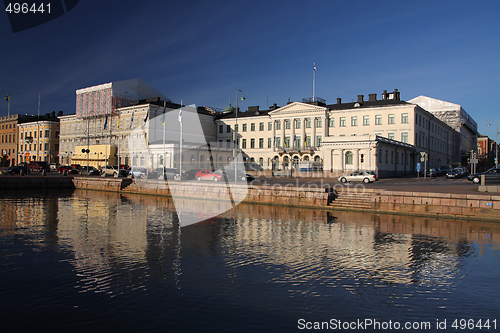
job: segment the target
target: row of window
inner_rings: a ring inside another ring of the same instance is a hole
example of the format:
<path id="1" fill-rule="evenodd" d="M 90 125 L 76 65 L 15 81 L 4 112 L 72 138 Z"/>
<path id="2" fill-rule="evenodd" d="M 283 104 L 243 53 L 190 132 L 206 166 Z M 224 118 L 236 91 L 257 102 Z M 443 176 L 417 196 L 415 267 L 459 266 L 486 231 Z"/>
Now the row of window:
<path id="1" fill-rule="evenodd" d="M 10 124 L 6 125 L 8 124 L 2 125 L 2 130 L 5 129 L 12 129 L 13 127 L 12 128 L 12 123 Z"/>
<path id="2" fill-rule="evenodd" d="M 11 134 L 7 135 L 9 136 L 5 135 L 6 136 L 2 135 L 2 140 L 1 142 L 3 143 L 12 143 L 12 138 L 13 140 L 14 135 Z M 8 138 L 8 142 L 7 142 L 7 138 Z"/>
<path id="3" fill-rule="evenodd" d="M 256 131 L 256 127 L 257 123 L 243 123 L 242 126 L 242 132 L 248 132 L 248 125 L 250 125 L 250 131 Z M 225 126 L 226 130 L 226 134 L 231 132 L 231 126 L 229 125 L 219 125 L 219 133 L 224 133 L 224 126 Z M 322 118 L 315 118 L 315 128 L 322 128 Z M 285 129 L 291 129 L 292 125 L 292 120 L 288 119 L 284 121 Z M 305 128 L 312 128 L 312 123 L 311 119 L 304 119 Z M 295 129 L 301 129 L 301 119 L 295 119 L 294 121 L 295 125 Z M 258 123 L 259 131 L 265 131 L 265 122 Z M 267 122 L 267 130 L 271 132 L 273 123 L 271 120 L 270 122 Z M 281 121 L 276 121 L 276 130 L 281 130 Z M 239 125 L 235 125 L 235 131 L 239 131 L 238 130 Z"/>
<path id="4" fill-rule="evenodd" d="M 20 144 L 19 146 L 19 150 L 20 152 L 25 151 L 32 151 L 32 147 L 33 149 L 33 151 L 37 151 L 37 145 L 39 148 L 38 150 L 40 151 L 44 150 L 45 151 L 50 151 L 50 143 L 43 143 L 45 144 L 39 143 L 38 145 L 36 144 Z M 59 149 L 59 144 L 55 143 L 57 144 L 54 144 L 54 151 L 58 151 Z M 42 148 L 43 145 L 43 150 Z"/>
<path id="5" fill-rule="evenodd" d="M 22 131 L 24 132 L 20 132 L 20 139 L 22 140 L 25 138 L 37 138 L 37 131 Z M 44 138 L 50 138 L 50 130 L 49 129 L 45 130 L 46 131 L 40 130 L 39 135 L 40 139 L 44 133 L 45 134 Z M 58 138 L 59 136 L 59 131 L 54 131 L 55 135 L 54 138 Z"/>
<path id="6" fill-rule="evenodd" d="M 288 136 L 284 138 L 282 146 L 282 137 L 274 137 L 274 144 L 276 148 L 294 148 L 299 149 L 302 147 L 307 148 L 311 147 L 311 137 L 306 137 L 303 143 L 300 136 L 295 136 L 293 139 L 293 146 L 291 143 L 291 138 Z M 249 149 L 258 148 L 255 146 L 256 140 L 255 138 L 251 138 L 249 142 L 251 144 L 247 148 L 247 139 L 242 139 L 241 149 L 251 148 Z M 322 136 L 316 136 L 315 146 L 320 148 L 322 141 Z M 264 148 L 264 138 L 259 138 L 258 145 L 260 149 Z M 267 148 L 272 148 L 273 139 L 268 137 L 267 142 Z M 230 143 L 228 139 L 227 142 L 228 148 Z M 220 139 L 219 142 L 223 142 Z"/>
<path id="7" fill-rule="evenodd" d="M 370 126 L 370 115 L 364 115 L 363 118 L 359 117 L 363 126 Z M 400 121 L 401 124 L 409 124 L 409 113 L 402 113 Z M 396 124 L 396 114 L 389 114 L 387 117 L 387 124 Z M 358 126 L 358 116 L 350 116 L 350 126 Z M 347 127 L 347 117 L 339 117 L 339 127 Z M 383 125 L 382 115 L 375 115 L 375 125 Z M 322 128 L 322 118 L 315 118 L 315 128 Z M 292 126 L 292 120 L 288 119 L 284 121 L 285 129 L 291 129 Z M 295 129 L 301 129 L 301 119 L 295 119 L 293 122 L 295 125 Z M 305 128 L 311 128 L 312 122 L 310 118 L 304 120 Z M 329 127 L 335 127 L 335 118 L 331 117 L 329 120 Z M 259 131 L 264 131 L 265 126 L 265 122 L 259 122 Z M 256 131 L 256 123 L 250 123 L 250 131 Z M 248 131 L 248 124 L 242 124 L 242 131 L 244 132 Z M 272 131 L 272 122 L 267 122 L 267 130 Z M 276 124 L 276 130 L 281 130 L 281 123 L 279 120 Z M 224 125 L 219 125 L 219 133 L 224 133 Z M 226 133 L 231 133 L 231 125 L 226 125 Z M 239 129 L 237 124 L 235 130 Z"/>
<path id="8" fill-rule="evenodd" d="M 365 114 L 362 118 L 362 126 L 370 126 L 370 116 Z M 339 127 L 347 127 L 347 123 L 348 117 L 339 117 Z M 395 114 L 389 114 L 387 120 L 387 124 L 396 124 L 396 118 Z M 350 126 L 358 126 L 358 116 L 350 116 Z M 401 124 L 408 124 L 408 113 L 401 113 Z M 375 115 L 375 125 L 383 125 L 382 115 Z M 335 118 L 329 118 L 329 127 L 335 127 Z"/>

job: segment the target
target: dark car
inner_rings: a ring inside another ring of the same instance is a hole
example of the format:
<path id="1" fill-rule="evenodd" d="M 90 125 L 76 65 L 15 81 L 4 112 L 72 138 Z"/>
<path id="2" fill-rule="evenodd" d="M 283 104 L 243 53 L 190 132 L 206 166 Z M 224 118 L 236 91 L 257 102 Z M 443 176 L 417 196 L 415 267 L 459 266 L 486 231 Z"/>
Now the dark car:
<path id="1" fill-rule="evenodd" d="M 28 166 L 30 171 L 36 171 L 41 172 L 44 170 L 50 171 L 50 165 L 47 163 L 49 162 L 41 161 L 31 161 Z"/>
<path id="2" fill-rule="evenodd" d="M 172 179 L 179 180 L 180 178 L 180 173 L 179 169 L 175 168 L 165 168 L 159 167 L 161 168 L 154 169 L 151 173 L 151 174 L 150 178 L 161 179 L 163 175 L 165 180 L 166 179 Z M 186 177 L 187 176 L 183 175 L 182 179 L 185 179 Z"/>
<path id="3" fill-rule="evenodd" d="M 435 177 L 439 175 L 437 170 L 433 168 L 430 169 L 426 171 L 426 176 L 431 177 Z"/>
<path id="4" fill-rule="evenodd" d="M 28 174 L 28 167 L 25 165 L 18 165 L 16 166 L 12 166 L 2 172 L 4 174 L 17 175 L 21 174 L 21 171 L 24 175 Z"/>
<path id="5" fill-rule="evenodd" d="M 191 180 L 196 179 L 196 174 L 200 171 L 204 169 L 192 169 L 185 172 L 186 179 Z"/>
<path id="6" fill-rule="evenodd" d="M 78 174 L 78 170 L 73 167 L 69 165 L 65 165 L 67 166 L 59 166 L 61 167 L 57 168 L 57 172 L 60 174 L 64 174 L 66 172 L 68 174 Z"/>
<path id="7" fill-rule="evenodd" d="M 82 166 L 80 170 L 79 171 L 80 174 L 85 175 L 98 175 L 100 174 L 99 170 L 92 166 L 89 166 L 87 172 L 87 166 Z"/>
<path id="8" fill-rule="evenodd" d="M 471 181 L 476 184 L 480 183 L 481 179 L 481 175 L 485 175 L 485 180 L 490 181 L 500 181 L 500 168 L 492 168 L 483 173 L 479 173 L 470 175 L 468 178 L 469 181 Z"/>
<path id="9" fill-rule="evenodd" d="M 463 174 L 462 173 L 459 169 L 452 169 L 448 171 L 447 170 L 446 177 L 450 179 L 453 178 L 461 178 Z"/>
<path id="10" fill-rule="evenodd" d="M 237 174 L 238 176 L 236 180 L 238 182 L 246 182 L 254 180 L 255 178 L 253 175 L 249 174 L 246 173 L 242 171 L 238 171 Z M 228 182 L 234 182 L 235 180 L 234 174 L 235 174 L 233 170 L 228 170 L 224 172 L 220 172 L 219 170 L 219 173 L 222 173 L 226 178 Z"/>

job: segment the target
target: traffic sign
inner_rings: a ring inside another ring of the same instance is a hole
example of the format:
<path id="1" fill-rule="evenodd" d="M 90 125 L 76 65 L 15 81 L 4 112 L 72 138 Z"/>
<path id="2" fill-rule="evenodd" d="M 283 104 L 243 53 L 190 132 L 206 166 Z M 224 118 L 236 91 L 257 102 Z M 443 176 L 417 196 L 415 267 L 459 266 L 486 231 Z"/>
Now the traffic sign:
<path id="1" fill-rule="evenodd" d="M 420 163 L 417 163 L 417 172 L 420 172 Z"/>
<path id="2" fill-rule="evenodd" d="M 470 163 L 473 164 L 478 163 L 478 159 L 470 159 Z"/>

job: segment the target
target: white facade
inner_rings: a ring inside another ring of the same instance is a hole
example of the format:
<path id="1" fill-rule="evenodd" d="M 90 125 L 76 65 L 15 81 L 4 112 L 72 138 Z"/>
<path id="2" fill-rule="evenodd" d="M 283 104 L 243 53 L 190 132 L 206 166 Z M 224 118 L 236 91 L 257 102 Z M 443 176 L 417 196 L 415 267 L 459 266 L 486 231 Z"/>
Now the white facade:
<path id="1" fill-rule="evenodd" d="M 464 163 L 464 158 L 466 159 L 471 150 L 476 150 L 477 146 L 477 139 L 478 133 L 477 128 L 477 124 L 474 120 L 460 105 L 432 98 L 424 96 L 419 96 L 408 101 L 409 103 L 416 104 L 447 124 L 455 130 L 456 134 L 454 132 L 454 141 L 453 162 Z"/>
<path id="2" fill-rule="evenodd" d="M 361 169 L 377 170 L 381 176 L 391 176 L 414 173 L 421 152 L 425 152 L 428 156 L 427 168 L 436 168 L 452 162 L 453 129 L 445 123 L 417 105 L 400 101 L 396 93 L 394 99 L 376 100 L 376 96 L 371 95 L 369 101 L 364 101 L 361 95 L 356 103 L 341 103 L 329 105 L 318 103 L 306 103 L 294 102 L 282 107 L 277 107 L 272 110 L 261 111 L 256 107 L 250 107 L 248 112 L 238 112 L 238 147 L 242 150 L 248 161 L 264 170 L 293 168 L 303 161 L 312 161 L 320 163 L 325 174 L 336 175 Z M 216 121 L 218 145 L 222 147 L 231 147 L 236 118 L 234 111 L 220 116 Z"/>

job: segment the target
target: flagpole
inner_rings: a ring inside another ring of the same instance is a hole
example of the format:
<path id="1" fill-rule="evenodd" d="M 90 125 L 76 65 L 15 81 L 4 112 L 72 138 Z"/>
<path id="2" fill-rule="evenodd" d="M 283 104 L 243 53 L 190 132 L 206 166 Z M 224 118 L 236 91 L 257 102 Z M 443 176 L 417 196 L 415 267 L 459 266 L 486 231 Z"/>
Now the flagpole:
<path id="1" fill-rule="evenodd" d="M 314 62 L 313 67 L 313 103 L 315 100 L 315 77 L 316 67 Z"/>
<path id="2" fill-rule="evenodd" d="M 9 94 L 8 103 L 8 116 L 10 116 L 10 96 Z"/>
<path id="3" fill-rule="evenodd" d="M 165 180 L 165 169 L 166 165 L 165 146 L 165 118 L 166 101 L 164 101 L 164 108 L 163 113 L 161 118 L 163 127 L 163 164 L 162 168 L 163 172 L 163 180 Z"/>
<path id="4" fill-rule="evenodd" d="M 37 129 L 38 135 L 40 134 L 39 131 L 39 122 L 40 106 L 40 93 L 39 95 L 38 107 L 37 124 Z M 37 150 L 37 156 L 36 160 L 39 160 L 39 150 L 38 148 Z M 39 135 L 37 145 L 38 147 L 39 148 L 40 137 Z M 35 148 L 37 148 L 36 146 Z"/>
<path id="5" fill-rule="evenodd" d="M 179 175 L 181 181 L 182 179 L 182 161 L 183 143 L 183 132 L 182 115 L 182 111 L 183 101 L 181 98 L 181 105 L 179 114 L 180 130 L 180 166 L 179 171 L 180 171 Z"/>

